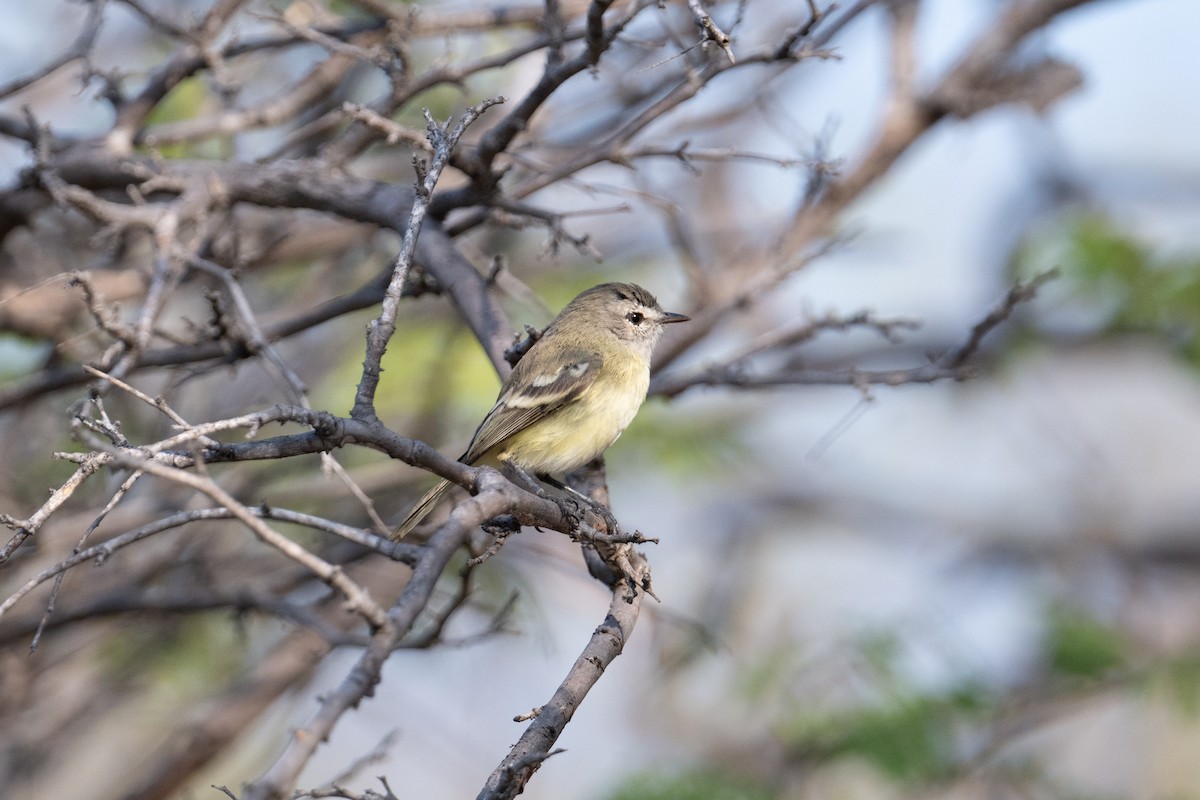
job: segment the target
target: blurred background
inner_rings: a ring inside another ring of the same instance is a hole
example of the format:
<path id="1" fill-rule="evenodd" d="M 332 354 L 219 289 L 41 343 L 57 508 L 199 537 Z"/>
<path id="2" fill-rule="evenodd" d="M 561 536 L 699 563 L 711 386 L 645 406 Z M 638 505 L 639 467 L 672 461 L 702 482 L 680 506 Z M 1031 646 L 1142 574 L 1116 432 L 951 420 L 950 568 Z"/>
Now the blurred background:
<path id="1" fill-rule="evenodd" d="M 911 369 L 960 346 L 1016 280 L 1060 272 L 986 340 L 971 380 L 882 386 L 692 387 L 669 399 L 653 397 L 607 458 L 613 508 L 621 521 L 661 540 L 645 547 L 661 603 L 646 602 L 633 639 L 589 696 L 524 796 L 583 800 L 933 797 L 1200 798 L 1200 384 L 1200 195 L 1198 5 L 1186 0 L 1087 3 L 1033 36 L 1026 49 L 1078 65 L 1085 84 L 1043 114 L 1011 106 L 935 125 L 837 219 L 835 244 L 782 283 L 751 314 L 730 318 L 663 371 L 687 375 L 788 321 L 860 312 L 919 324 L 891 343 L 871 331 L 825 331 L 802 349 L 806 369 Z M 793 214 L 813 178 L 803 163 L 856 159 L 876 134 L 889 93 L 889 16 L 881 5 L 858 14 L 828 45 L 837 55 L 769 76 L 749 70 L 721 76 L 681 112 L 648 129 L 644 141 L 770 155 L 691 164 L 672 159 L 597 167 L 535 194 L 586 247 L 550 240 L 544 228 L 481 226 L 457 240 L 480 271 L 498 254 L 512 322 L 542 326 L 577 290 L 607 279 L 636 279 L 673 310 L 690 311 L 689 260 L 714 275 L 734 268 Z M 344 719 L 305 771 L 301 786 L 323 785 L 395 731 L 387 751 L 346 785 L 379 790 L 383 774 L 399 797 L 471 797 L 523 727 L 511 719 L 545 702 L 603 616 L 608 597 L 564 536 L 525 529 L 476 573 L 475 600 L 450 621 L 447 646 L 396 653 L 374 697 Z M 2 700 L 69 769 L 22 777 L 29 739 L 11 734 L 2 775 L 26 797 L 79 796 L 130 797 L 121 779 L 188 713 L 251 666 L 260 633 L 282 627 L 218 611 L 118 622 L 98 642 L 50 632 L 41 652 L 27 657 L 28 631 L 4 638 Z M 441 298 L 409 299 L 386 364 L 379 411 L 391 428 L 456 453 L 493 400 L 498 381 L 485 356 Z M 335 650 L 255 715 L 177 794 L 203 798 L 255 777 L 357 658 L 353 648 Z M 654 81 L 670 39 L 574 78 L 537 117 L 530 163 L 550 164 L 617 123 L 620 93 Z M 304 307 L 371 276 L 394 259 L 398 236 L 339 225 L 327 252 L 298 253 L 245 277 L 246 290 L 262 308 Z M 28 515 L 69 472 L 48 453 L 69 448 L 64 412 L 84 391 L 80 386 L 5 410 L 4 512 Z M 370 307 L 280 343 L 311 389 L 312 406 L 344 414 L 353 399 Z M 20 75 L 69 45 L 86 10 L 78 2 L 4 3 L 0 82 Z M 920 2 L 916 80 L 933 83 L 1010 4 L 989 0 Z M 96 85 L 67 72 L 0 105 L 13 118 L 26 103 L 60 135 L 94 136 L 113 125 Z M 203 373 L 177 410 L 194 421 L 242 413 L 279 400 L 268 372 L 251 364 Z M 43 275 L 84 266 L 66 255 L 80 221 L 66 218 L 6 238 L 0 284 L 25 291 Z M 6 317 L 0 344 L 1 387 L 17 387 L 51 359 L 89 357 L 88 320 L 40 337 Z M 93 55 L 94 70 L 136 75 L 163 59 L 163 39 L 125 3 L 112 3 Z M 454 89 L 439 86 L 401 116 L 419 129 L 421 104 L 442 118 L 493 93 L 519 99 L 541 74 L 540 53 Z M 245 500 L 327 508 L 335 488 L 314 464 L 245 468 Z M 393 521 L 425 484 L 418 470 L 349 450 L 338 457 Z M 113 489 L 99 484 L 44 532 L 45 558 L 59 561 Z M 90 660 L 63 676 L 55 707 L 21 708 L 23 690 L 69 643 Z M 186 142 L 187 157 L 254 159 L 272 155 L 287 132 L 267 128 L 229 142 Z M 505 47 L 504 33 L 423 42 L 412 55 L 420 64 L 470 58 Z M 749 2 L 732 47 L 747 53 L 791 12 Z M 382 180 L 411 181 L 409 155 L 379 146 L 353 167 Z M 158 123 L 200 114 L 212 93 L 200 86 L 173 93 Z M 261 62 L 289 82 L 324 54 L 313 47 Z M 0 154 L 10 181 L 30 162 L 28 148 L 6 140 Z M 91 257 L 116 280 L 136 257 L 110 249 Z M 195 541 L 146 542 L 180 569 Z M 260 14 L 350 13 L 354 9 L 262 4 Z M 208 3 L 163 2 L 155 13 L 193 19 Z M 178 320 L 204 317 L 200 291 L 178 298 Z M 628 42 L 647 43 L 663 24 L 655 19 L 627 30 Z M 234 560 L 249 537 L 231 529 L 216 536 Z M 16 561 L 6 567 L 5 596 L 33 573 Z M 488 623 L 511 596 L 517 600 L 496 633 Z M 238 20 L 243 36 L 270 23 L 250 15 Z M 36 619 L 46 601 L 35 594 L 19 607 Z M 369 74 L 348 94 L 373 95 Z M 59 442 L 19 436 L 37 428 Z M 80 699 L 104 686 L 104 703 Z"/>

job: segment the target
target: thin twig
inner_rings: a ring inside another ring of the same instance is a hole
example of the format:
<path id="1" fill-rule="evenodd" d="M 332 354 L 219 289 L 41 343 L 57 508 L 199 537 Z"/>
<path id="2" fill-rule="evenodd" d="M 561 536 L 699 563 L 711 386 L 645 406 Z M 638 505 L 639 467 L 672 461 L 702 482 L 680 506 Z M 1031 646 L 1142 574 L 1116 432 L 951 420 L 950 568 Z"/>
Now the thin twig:
<path id="1" fill-rule="evenodd" d="M 588 643 L 548 702 L 544 704 L 506 756 L 489 777 L 478 795 L 476 800 L 507 800 L 519 794 L 543 761 L 559 751 L 551 749 L 588 693 L 616 657 L 620 655 L 636 623 L 640 609 L 640 593 L 630 599 L 620 586 L 614 588 L 606 617 L 593 633 Z"/>
<path id="2" fill-rule="evenodd" d="M 101 543 L 74 553 L 68 558 L 31 576 L 0 604 L 0 618 L 39 585 L 83 563 L 94 562 L 98 565 L 103 564 L 118 551 L 139 541 L 167 530 L 205 521 L 236 519 L 233 511 L 227 508 L 218 507 L 177 512 L 113 536 Z M 334 535 L 385 554 L 404 563 L 413 565 L 424 548 L 408 543 L 396 543 L 371 535 L 360 529 L 304 513 L 276 507 L 267 508 L 259 507 L 247 509 L 253 514 L 265 519 L 272 519 L 304 526 Z"/>
<path id="3" fill-rule="evenodd" d="M 701 0 L 688 0 L 688 4 L 697 25 L 700 30 L 705 42 L 711 41 L 717 44 L 725 53 L 731 64 L 737 63 L 731 47 L 731 40 L 730 35 L 721 29 L 715 22 L 705 8 Z"/>
<path id="4" fill-rule="evenodd" d="M 320 558 L 267 525 L 262 518 L 233 497 L 212 479 L 158 463 L 140 454 L 100 447 L 106 450 L 115 462 L 134 468 L 163 479 L 189 487 L 205 495 L 219 505 L 226 508 L 261 540 L 289 558 L 307 568 L 345 597 L 348 609 L 363 616 L 373 627 L 384 625 L 385 612 L 362 586 L 353 581 L 338 567 Z"/>
<path id="5" fill-rule="evenodd" d="M 0 566 L 4 565 L 27 539 L 35 534 L 50 516 L 70 498 L 83 482 L 100 468 L 106 460 L 97 455 L 93 455 L 84 459 L 71 477 L 55 490 L 47 501 L 31 516 L 21 521 L 7 514 L 0 514 L 0 523 L 17 531 L 0 551 Z"/>
<path id="6" fill-rule="evenodd" d="M 467 110 L 452 130 L 449 121 L 444 124 L 436 123 L 427 109 L 425 113 L 428 124 L 428 137 L 435 153 L 418 181 L 401 248 L 393 268 L 392 276 L 385 294 L 379 316 L 368 325 L 366 354 L 364 358 L 362 374 L 356 393 L 351 416 L 362 419 L 373 419 L 375 415 L 374 399 L 380 376 L 380 363 L 393 333 L 403 291 L 412 263 L 423 221 L 435 188 L 442 172 L 459 140 L 468 127 L 487 109 L 504 101 L 503 97 L 489 99 Z"/>
<path id="7" fill-rule="evenodd" d="M 938 360 L 938 364 L 951 369 L 959 368 L 975 355 L 986 335 L 1009 318 L 1018 306 L 1035 298 L 1037 293 L 1044 284 L 1058 277 L 1059 273 L 1058 269 L 1050 269 L 1036 276 L 1027 282 L 1017 281 L 1010 287 L 1002 301 L 982 319 L 972 327 L 969 337 L 960 347 L 948 353 Z"/>
<path id="8" fill-rule="evenodd" d="M 74 42 L 58 57 L 33 72 L 14 79 L 0 86 L 0 99 L 4 99 L 22 91 L 74 61 L 88 58 L 101 29 L 108 0 L 96 0 L 89 4 L 89 9 L 80 33 Z"/>
<path id="9" fill-rule="evenodd" d="M 102 522 L 121 499 L 125 497 L 134 484 L 144 473 L 139 470 L 134 470 L 121 484 L 105 506 L 84 531 L 73 550 L 77 555 L 89 537 Z M 42 635 L 51 615 L 54 611 L 61 588 L 65 572 L 60 572 L 56 577 L 44 612 L 40 620 L 29 647 L 29 654 L 36 652 Z"/>

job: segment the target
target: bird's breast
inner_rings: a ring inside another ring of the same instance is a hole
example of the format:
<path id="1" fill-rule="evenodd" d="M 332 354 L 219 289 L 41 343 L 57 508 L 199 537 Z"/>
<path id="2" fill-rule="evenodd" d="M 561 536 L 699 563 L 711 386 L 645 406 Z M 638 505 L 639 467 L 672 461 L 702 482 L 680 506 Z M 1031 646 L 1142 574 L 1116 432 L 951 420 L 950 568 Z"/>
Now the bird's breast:
<path id="1" fill-rule="evenodd" d="M 612 445 L 633 420 L 645 398 L 649 382 L 649 370 L 644 364 L 625 369 L 605 370 L 581 396 L 511 438 L 504 448 L 506 456 L 525 469 L 539 473 L 561 474 L 582 466 L 597 457 Z"/>

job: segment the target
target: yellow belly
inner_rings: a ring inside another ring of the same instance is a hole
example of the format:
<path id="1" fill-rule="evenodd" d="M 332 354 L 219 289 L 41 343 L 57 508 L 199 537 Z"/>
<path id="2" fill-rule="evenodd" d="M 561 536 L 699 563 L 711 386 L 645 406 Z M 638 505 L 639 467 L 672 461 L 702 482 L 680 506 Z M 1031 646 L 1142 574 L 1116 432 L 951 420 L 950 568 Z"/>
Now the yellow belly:
<path id="1" fill-rule="evenodd" d="M 543 419 L 506 440 L 497 454 L 498 458 L 511 460 L 527 471 L 546 474 L 561 474 L 577 468 L 596 458 L 612 445 L 634 418 L 645 398 L 649 380 L 648 370 L 643 368 L 600 377 L 578 400 L 564 406 Z"/>

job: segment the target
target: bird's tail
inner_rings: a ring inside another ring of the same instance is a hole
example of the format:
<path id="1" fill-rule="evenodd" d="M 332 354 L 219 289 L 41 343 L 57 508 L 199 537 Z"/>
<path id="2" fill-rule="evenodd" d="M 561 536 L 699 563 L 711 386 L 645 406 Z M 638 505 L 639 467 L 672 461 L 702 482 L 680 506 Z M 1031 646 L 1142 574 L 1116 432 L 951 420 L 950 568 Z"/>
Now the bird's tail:
<path id="1" fill-rule="evenodd" d="M 400 540 L 421 522 L 439 502 L 442 497 L 452 485 L 449 481 L 442 480 L 424 495 L 413 508 L 405 519 L 392 533 L 390 537 L 393 541 Z"/>

